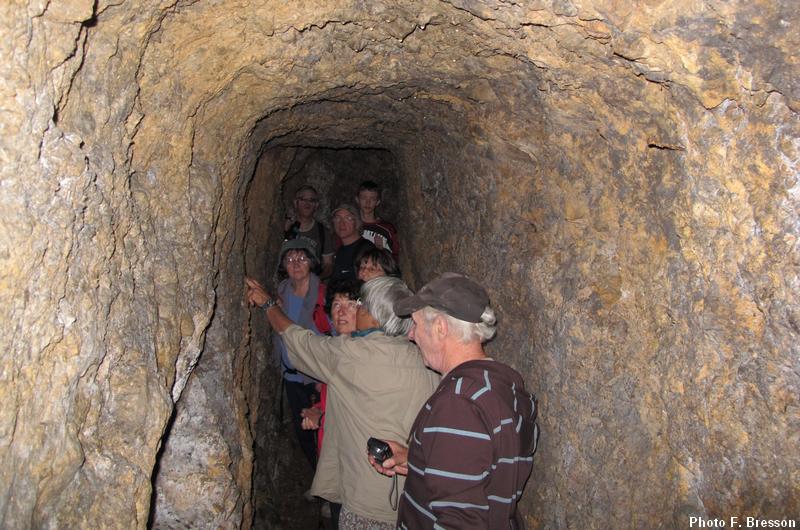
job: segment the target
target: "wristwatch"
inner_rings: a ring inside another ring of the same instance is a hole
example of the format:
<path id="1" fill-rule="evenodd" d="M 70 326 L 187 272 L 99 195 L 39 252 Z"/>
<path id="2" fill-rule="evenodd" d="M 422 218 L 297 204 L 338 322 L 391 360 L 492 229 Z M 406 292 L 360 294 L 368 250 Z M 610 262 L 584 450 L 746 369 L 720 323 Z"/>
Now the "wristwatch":
<path id="1" fill-rule="evenodd" d="M 259 306 L 261 308 L 265 310 L 265 311 L 274 306 L 278 303 L 276 299 L 274 298 L 269 298 L 268 300 Z"/>

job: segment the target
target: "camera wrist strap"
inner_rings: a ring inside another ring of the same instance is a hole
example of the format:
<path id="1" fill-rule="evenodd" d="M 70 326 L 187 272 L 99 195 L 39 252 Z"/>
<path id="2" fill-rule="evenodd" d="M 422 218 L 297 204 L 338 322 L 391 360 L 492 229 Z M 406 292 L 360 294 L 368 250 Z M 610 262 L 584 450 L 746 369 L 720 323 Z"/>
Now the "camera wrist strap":
<path id="1" fill-rule="evenodd" d="M 396 511 L 398 507 L 399 493 L 397 473 L 393 477 L 392 487 L 390 491 L 389 496 L 390 504 L 393 510 Z"/>

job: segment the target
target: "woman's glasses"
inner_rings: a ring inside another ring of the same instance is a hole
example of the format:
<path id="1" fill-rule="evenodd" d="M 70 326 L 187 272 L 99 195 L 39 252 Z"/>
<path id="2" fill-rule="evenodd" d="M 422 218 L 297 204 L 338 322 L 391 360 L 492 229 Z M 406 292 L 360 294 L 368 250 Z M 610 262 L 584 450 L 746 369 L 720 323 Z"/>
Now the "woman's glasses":
<path id="1" fill-rule="evenodd" d="M 331 305 L 332 311 L 343 310 L 341 309 L 350 310 L 355 310 L 362 303 L 360 299 L 355 300 L 341 301 L 334 301 Z"/>

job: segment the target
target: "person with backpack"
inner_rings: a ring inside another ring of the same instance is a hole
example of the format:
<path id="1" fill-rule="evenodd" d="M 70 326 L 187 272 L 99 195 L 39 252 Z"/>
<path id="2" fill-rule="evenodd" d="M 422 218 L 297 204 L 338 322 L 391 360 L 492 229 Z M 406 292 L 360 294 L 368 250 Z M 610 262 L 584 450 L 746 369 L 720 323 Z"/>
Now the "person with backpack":
<path id="1" fill-rule="evenodd" d="M 296 191 L 293 204 L 294 208 L 294 217 L 289 216 L 285 226 L 284 239 L 289 240 L 299 238 L 307 239 L 311 244 L 316 254 L 321 261 L 321 271 L 318 276 L 325 281 L 333 272 L 334 240 L 332 233 L 323 223 L 314 218 L 319 204 L 318 194 L 315 188 L 309 185 L 303 185 Z"/>
<path id="2" fill-rule="evenodd" d="M 277 294 L 289 319 L 300 326 L 318 335 L 330 333 L 330 324 L 325 312 L 325 285 L 315 273 L 319 265 L 314 249 L 305 237 L 285 241 L 282 246 L 279 258 L 279 275 L 287 277 L 277 287 Z M 303 452 L 313 469 L 316 469 L 317 457 L 316 437 L 314 432 L 302 429 L 302 411 L 312 406 L 316 398 L 315 380 L 307 375 L 297 371 L 289 359 L 286 347 L 280 335 L 273 334 L 273 351 L 279 355 L 284 388 L 291 413 L 293 426 Z"/>

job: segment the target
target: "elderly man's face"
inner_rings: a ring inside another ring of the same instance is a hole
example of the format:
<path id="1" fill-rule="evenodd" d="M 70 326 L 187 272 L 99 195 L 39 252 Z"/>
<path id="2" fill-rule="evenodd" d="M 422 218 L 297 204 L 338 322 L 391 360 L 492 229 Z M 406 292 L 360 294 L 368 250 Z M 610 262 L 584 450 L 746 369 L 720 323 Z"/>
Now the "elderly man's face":
<path id="1" fill-rule="evenodd" d="M 347 239 L 352 237 L 357 234 L 357 222 L 355 216 L 347 210 L 342 209 L 337 211 L 333 217 L 333 225 L 337 236 L 342 239 Z"/>
<path id="2" fill-rule="evenodd" d="M 425 365 L 432 369 L 441 373 L 443 362 L 442 355 L 433 335 L 433 327 L 435 320 L 429 323 L 426 320 L 421 309 L 411 314 L 413 324 L 408 335 L 409 340 L 415 342 L 421 351 Z"/>

